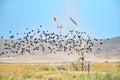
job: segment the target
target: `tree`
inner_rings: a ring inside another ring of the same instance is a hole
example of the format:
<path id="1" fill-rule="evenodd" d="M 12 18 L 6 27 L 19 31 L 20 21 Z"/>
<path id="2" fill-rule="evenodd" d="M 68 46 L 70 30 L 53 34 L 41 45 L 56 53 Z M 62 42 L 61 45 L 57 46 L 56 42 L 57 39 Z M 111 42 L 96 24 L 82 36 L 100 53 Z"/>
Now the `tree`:
<path id="1" fill-rule="evenodd" d="M 87 68 L 89 72 L 90 70 L 90 62 L 87 62 L 88 65 L 86 67 L 85 53 L 92 50 L 91 46 L 93 46 L 92 40 L 91 39 L 89 35 L 87 35 L 87 38 L 85 38 L 81 35 L 84 34 L 86 34 L 86 32 L 79 32 L 78 29 L 79 28 L 78 25 L 75 20 L 74 21 L 72 17 L 69 17 L 71 21 L 75 24 L 76 28 L 74 37 L 75 36 L 77 36 L 77 39 L 79 40 L 74 39 L 76 38 L 70 39 L 71 38 L 67 39 L 67 42 L 65 42 L 70 44 L 70 46 L 68 46 L 68 47 L 72 46 L 71 47 L 75 52 L 76 53 L 77 53 L 79 57 L 80 58 L 76 60 L 76 62 L 81 61 L 80 64 L 81 62 L 82 67 L 82 71 L 86 70 Z M 56 18 L 57 17 L 54 17 L 54 21 L 58 23 L 60 23 L 59 22 Z M 66 36 L 65 34 L 66 37 L 64 38 L 68 38 L 68 32 Z M 58 24 L 58 28 L 59 28 L 59 24 Z M 73 31 L 75 30 L 70 30 Z"/>

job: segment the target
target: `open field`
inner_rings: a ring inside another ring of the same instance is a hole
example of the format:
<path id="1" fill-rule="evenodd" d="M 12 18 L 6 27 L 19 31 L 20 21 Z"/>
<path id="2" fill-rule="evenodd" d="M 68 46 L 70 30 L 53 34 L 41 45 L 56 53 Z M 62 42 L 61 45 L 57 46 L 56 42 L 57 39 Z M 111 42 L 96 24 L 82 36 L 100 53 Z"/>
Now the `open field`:
<path id="1" fill-rule="evenodd" d="M 0 80 L 119 80 L 120 78 L 120 63 L 93 63 L 91 66 L 91 70 L 89 74 L 88 73 L 87 71 L 80 71 L 81 70 L 80 67 L 82 66 L 78 65 L 77 66 L 79 69 L 79 71 L 74 70 L 76 69 L 70 64 L 25 64 L 21 63 L 11 64 L 2 63 L 1 65 L 0 63 Z M 56 68 L 58 67 L 63 67 L 68 70 L 62 70 L 60 71 Z"/>

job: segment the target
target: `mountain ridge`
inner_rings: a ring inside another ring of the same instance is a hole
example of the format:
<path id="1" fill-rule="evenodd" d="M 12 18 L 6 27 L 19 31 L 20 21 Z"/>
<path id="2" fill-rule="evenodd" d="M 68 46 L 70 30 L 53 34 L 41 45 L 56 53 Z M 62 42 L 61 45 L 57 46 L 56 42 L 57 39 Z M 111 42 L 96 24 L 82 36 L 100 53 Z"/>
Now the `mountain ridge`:
<path id="1" fill-rule="evenodd" d="M 77 54 L 74 51 L 74 54 L 72 54 L 66 55 L 70 52 L 69 51 L 65 52 L 62 51 L 54 54 L 55 53 L 51 53 L 47 52 L 47 49 L 46 52 L 42 53 L 41 51 L 36 51 L 31 54 L 27 53 L 29 52 L 23 52 L 26 54 L 21 55 L 20 53 L 16 53 L 18 54 L 14 56 L 13 54 L 12 56 L 12 53 L 8 51 L 9 52 L 3 55 L 5 56 L 1 55 L 0 56 L 0 62 L 9 61 L 15 62 L 13 61 L 23 62 L 27 62 L 25 61 L 30 62 L 28 61 L 37 62 L 48 62 L 46 61 L 51 62 L 66 62 L 64 61 L 69 62 L 74 61 L 78 58 L 79 58 Z M 88 53 L 86 53 L 86 57 L 87 56 L 89 60 L 98 61 L 114 60 L 120 61 L 120 36 L 118 37 L 111 38 L 105 39 L 103 39 L 93 40 L 93 44 L 94 44 L 92 47 L 92 51 Z M 4 45 L 3 45 L 5 41 L 6 40 L 0 40 L 0 54 L 4 49 L 3 50 Z M 46 48 L 48 44 L 45 44 Z M 101 60 L 102 59 L 104 60 Z"/>

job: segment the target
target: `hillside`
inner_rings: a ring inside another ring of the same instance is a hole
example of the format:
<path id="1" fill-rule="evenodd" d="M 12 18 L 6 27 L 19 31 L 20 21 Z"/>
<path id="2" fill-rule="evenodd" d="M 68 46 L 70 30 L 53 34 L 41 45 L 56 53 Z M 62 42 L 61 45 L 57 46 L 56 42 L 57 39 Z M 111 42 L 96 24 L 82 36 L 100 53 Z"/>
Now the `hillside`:
<path id="1" fill-rule="evenodd" d="M 92 53 L 98 56 L 101 56 L 109 58 L 116 57 L 118 57 L 120 60 L 120 37 L 114 37 L 116 38 L 106 39 L 101 40 L 103 39 L 100 40 L 102 41 L 94 41 L 94 47 L 93 45 L 92 50 L 93 48 Z"/>
<path id="2" fill-rule="evenodd" d="M 43 43 L 43 44 L 45 48 L 44 52 L 41 48 L 37 50 L 32 50 L 31 53 L 28 53 L 28 51 L 24 51 L 22 55 L 21 53 L 21 49 L 24 47 L 17 45 L 16 46 L 18 46 L 19 50 L 18 51 L 16 47 L 14 48 L 11 47 L 15 47 L 10 45 L 12 45 L 11 40 L 8 40 L 7 39 L 7 43 L 9 43 L 10 47 L 9 46 L 10 50 L 8 49 L 6 51 L 4 44 L 5 46 L 6 40 L 0 40 L 0 62 L 38 62 L 36 63 L 41 62 L 41 63 L 48 62 L 72 62 L 76 60 L 77 58 L 78 60 L 78 55 L 74 53 L 75 54 L 69 54 L 70 51 L 68 49 L 66 52 L 62 51 L 59 51 L 54 54 L 55 53 L 50 53 L 48 48 L 48 44 L 49 46 L 51 45 L 47 43 Z M 115 60 L 120 61 L 120 37 L 114 37 L 116 38 L 106 39 L 93 40 L 93 44 L 94 44 L 92 48 L 92 51 L 86 54 L 87 55 L 87 59 L 93 61 L 102 61 L 111 60 L 109 61 L 113 60 L 113 61 Z M 24 48 L 28 49 L 27 43 L 23 43 L 21 42 L 22 45 L 25 45 Z M 39 45 L 38 46 L 36 43 L 34 47 L 30 47 L 31 49 L 35 49 L 37 45 L 38 47 Z M 12 40 L 13 42 L 19 42 L 16 40 Z M 17 52 L 15 51 L 17 50 Z M 4 55 L 3 53 L 4 51 Z M 11 50 L 12 49 L 12 52 Z"/>

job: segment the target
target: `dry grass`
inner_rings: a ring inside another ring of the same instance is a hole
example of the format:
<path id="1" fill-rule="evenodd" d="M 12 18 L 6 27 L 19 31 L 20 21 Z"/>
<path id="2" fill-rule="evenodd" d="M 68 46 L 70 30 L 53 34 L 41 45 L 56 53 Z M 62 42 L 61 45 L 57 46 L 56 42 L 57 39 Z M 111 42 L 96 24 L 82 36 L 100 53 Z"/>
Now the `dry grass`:
<path id="1" fill-rule="evenodd" d="M 92 64 L 91 67 L 91 71 L 100 71 L 104 72 L 109 71 L 120 71 L 120 63 L 98 63 L 96 62 Z"/>
<path id="2" fill-rule="evenodd" d="M 16 77 L 20 76 L 18 77 L 27 76 L 25 75 L 30 76 L 34 75 L 35 71 L 34 73 L 34 70 L 30 69 L 26 64 L 0 64 L 0 75 L 2 76 L 11 78 L 12 77 Z"/>
<path id="3" fill-rule="evenodd" d="M 120 72 L 120 63 L 93 63 L 91 66 L 91 71 L 89 75 L 88 75 L 87 71 L 75 71 L 74 67 L 70 64 L 21 64 L 18 63 L 14 64 L 0 64 L 0 80 L 80 80 L 78 79 L 83 80 L 97 80 L 95 79 L 100 80 L 119 80 Z M 56 66 L 61 66 L 66 68 L 70 70 L 71 71 L 58 71 L 56 68 Z M 77 66 L 80 67 L 80 65 Z"/>

